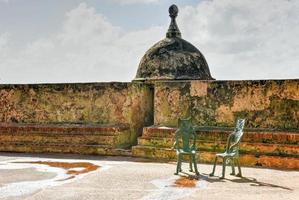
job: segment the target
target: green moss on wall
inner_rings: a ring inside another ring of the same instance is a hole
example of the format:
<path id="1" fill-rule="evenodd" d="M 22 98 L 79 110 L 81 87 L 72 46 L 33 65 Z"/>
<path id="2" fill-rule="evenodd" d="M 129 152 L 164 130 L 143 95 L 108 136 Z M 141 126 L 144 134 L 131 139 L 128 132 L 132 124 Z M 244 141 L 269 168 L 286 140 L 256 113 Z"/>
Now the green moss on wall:
<path id="1" fill-rule="evenodd" d="M 204 81 L 168 82 L 161 82 L 156 85 L 157 95 L 155 97 L 155 125 L 174 125 L 178 117 L 183 116 L 182 113 L 190 113 L 193 119 L 193 123 L 199 126 L 218 126 L 233 127 L 236 119 L 240 117 L 247 119 L 246 127 L 251 128 L 294 130 L 299 130 L 299 80 L 257 80 L 253 81 Z M 167 97 L 176 90 L 179 96 L 169 101 Z M 176 105 L 182 105 L 177 109 L 173 109 Z M 191 90 L 186 88 L 191 86 Z"/>
<path id="2" fill-rule="evenodd" d="M 50 84 L 16 85 L 0 85 L 0 122 L 44 123 L 78 123 L 83 124 L 87 123 L 110 124 L 129 124 L 131 128 L 131 135 L 132 141 L 136 142 L 136 133 L 139 134 L 143 126 L 153 124 L 152 112 L 153 108 L 152 96 L 152 92 L 146 84 L 140 83 L 119 83 L 114 82 L 110 83 L 87 83 L 65 84 Z"/>

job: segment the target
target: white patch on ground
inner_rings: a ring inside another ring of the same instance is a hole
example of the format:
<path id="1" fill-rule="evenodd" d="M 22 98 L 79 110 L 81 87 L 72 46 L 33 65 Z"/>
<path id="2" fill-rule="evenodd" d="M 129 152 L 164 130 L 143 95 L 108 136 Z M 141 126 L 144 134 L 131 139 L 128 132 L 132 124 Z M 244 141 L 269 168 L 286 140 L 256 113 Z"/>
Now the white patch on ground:
<path id="1" fill-rule="evenodd" d="M 111 168 L 113 166 L 103 165 L 105 166 L 101 165 L 101 171 L 105 171 Z M 90 173 L 92 173 L 91 171 Z"/>
<path id="2" fill-rule="evenodd" d="M 0 198 L 14 197 L 23 195 L 27 195 L 49 187 L 58 186 L 67 183 L 73 182 L 77 180 L 82 178 L 88 174 L 96 172 L 97 170 L 87 173 L 77 175 L 73 178 L 69 179 L 70 175 L 66 174 L 67 170 L 60 168 L 56 167 L 52 167 L 45 164 L 40 164 L 20 163 L 23 162 L 33 162 L 37 160 L 12 160 L 8 161 L 0 161 L 0 169 L 17 169 L 34 168 L 38 171 L 48 173 L 55 173 L 56 175 L 54 178 L 42 180 L 34 181 L 26 181 L 4 184 L 0 189 Z M 57 160 L 53 159 L 49 160 L 43 159 L 38 159 L 38 161 L 63 162 L 78 162 L 78 160 Z M 98 162 L 91 161 L 90 163 L 100 166 L 99 170 L 106 170 L 110 168 L 110 166 L 103 166 L 96 163 Z M 76 168 L 71 168 L 75 170 L 81 170 L 85 168 Z M 11 163 L 13 162 L 20 162 L 18 163 Z"/>
<path id="3" fill-rule="evenodd" d="M 81 167 L 74 167 L 76 168 L 71 168 L 67 170 L 77 171 L 81 171 L 87 168 Z"/>
<path id="4" fill-rule="evenodd" d="M 166 179 L 157 179 L 150 182 L 157 187 L 157 189 L 152 191 L 152 192 L 142 198 L 142 200 L 150 200 L 154 199 L 165 200 L 175 200 L 186 197 L 191 195 L 196 191 L 198 190 L 206 187 L 204 180 L 198 180 L 195 187 L 190 188 L 186 187 L 174 187 L 175 183 L 175 182 L 178 178 L 177 176 L 173 176 L 173 177 Z"/>

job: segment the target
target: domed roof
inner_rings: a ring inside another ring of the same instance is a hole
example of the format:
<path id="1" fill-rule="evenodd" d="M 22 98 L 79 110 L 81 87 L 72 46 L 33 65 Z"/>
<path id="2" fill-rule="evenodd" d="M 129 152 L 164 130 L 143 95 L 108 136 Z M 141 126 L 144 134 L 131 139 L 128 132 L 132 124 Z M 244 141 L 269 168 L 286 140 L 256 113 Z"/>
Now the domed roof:
<path id="1" fill-rule="evenodd" d="M 178 13 L 178 9 L 176 5 L 172 5 L 169 9 L 169 13 L 171 18 L 171 22 L 165 39 L 161 40 L 148 50 L 142 58 L 138 68 L 136 76 L 134 80 L 214 80 L 211 76 L 209 68 L 207 63 L 204 57 L 200 51 L 194 46 L 185 40 L 181 38 L 181 34 L 177 25 L 175 19 Z"/>

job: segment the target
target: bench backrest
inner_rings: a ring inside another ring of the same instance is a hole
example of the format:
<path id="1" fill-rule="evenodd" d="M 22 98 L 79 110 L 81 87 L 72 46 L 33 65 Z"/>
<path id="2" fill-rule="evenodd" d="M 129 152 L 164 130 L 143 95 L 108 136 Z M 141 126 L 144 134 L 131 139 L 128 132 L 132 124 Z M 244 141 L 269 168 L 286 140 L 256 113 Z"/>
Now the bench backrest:
<path id="1" fill-rule="evenodd" d="M 243 131 L 245 123 L 245 119 L 238 119 L 236 123 L 235 129 L 234 130 L 229 136 L 227 141 L 226 150 L 227 153 L 238 153 L 239 149 L 240 141 L 243 135 Z"/>
<path id="2" fill-rule="evenodd" d="M 192 149 L 193 151 L 192 146 L 195 148 L 196 138 L 194 128 L 192 127 L 191 118 L 186 118 L 188 119 L 179 119 L 178 122 L 178 128 L 175 134 L 176 146 L 177 149 L 182 149 L 186 152 L 190 152 Z M 192 142 L 190 145 L 190 141 Z"/>

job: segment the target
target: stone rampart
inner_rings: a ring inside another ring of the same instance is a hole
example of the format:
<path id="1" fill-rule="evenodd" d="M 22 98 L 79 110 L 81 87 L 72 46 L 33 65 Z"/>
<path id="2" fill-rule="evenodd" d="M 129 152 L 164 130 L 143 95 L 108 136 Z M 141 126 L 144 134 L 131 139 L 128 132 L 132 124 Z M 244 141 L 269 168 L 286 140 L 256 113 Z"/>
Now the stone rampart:
<path id="1" fill-rule="evenodd" d="M 191 116 L 194 124 L 200 126 L 233 127 L 236 118 L 243 117 L 247 119 L 246 128 L 260 129 L 289 130 L 299 130 L 299 79 L 295 80 L 267 80 L 245 81 L 181 81 L 183 82 L 171 81 L 157 82 L 155 85 L 154 117 L 155 125 L 162 126 L 176 126 L 178 117 L 187 117 Z"/>
<path id="2" fill-rule="evenodd" d="M 114 82 L 110 83 L 85 83 L 63 84 L 43 84 L 21 85 L 0 85 L 0 122 L 5 123 L 20 123 L 24 124 L 28 123 L 45 124 L 101 124 L 115 126 L 123 124 L 128 125 L 130 130 L 132 143 L 136 142 L 137 135 L 141 134 L 143 126 L 151 125 L 152 121 L 152 93 L 147 85 L 140 83 L 123 83 Z"/>
<path id="3" fill-rule="evenodd" d="M 161 159 L 172 160 L 176 159 L 176 154 L 172 146 L 174 139 L 175 128 L 179 117 L 184 118 L 191 117 L 193 124 L 196 128 L 198 157 L 200 162 L 212 163 L 216 152 L 224 152 L 226 141 L 228 134 L 233 131 L 234 123 L 237 118 L 246 118 L 245 130 L 240 147 L 242 165 L 299 170 L 299 159 L 298 155 L 299 149 L 298 143 L 299 129 L 299 80 L 258 80 L 256 81 L 161 81 L 155 83 L 154 108 L 154 126 L 144 128 L 143 135 L 138 140 L 138 145 L 133 147 L 133 156 Z"/>

